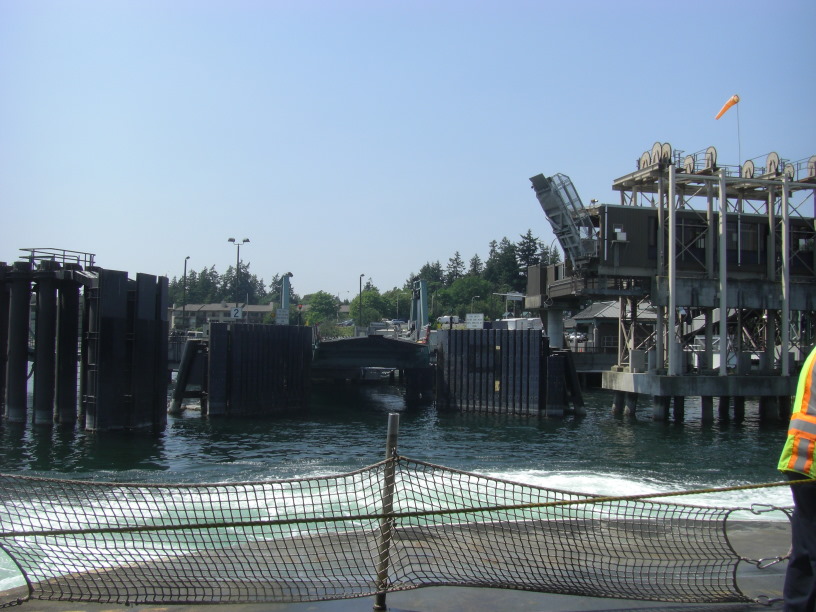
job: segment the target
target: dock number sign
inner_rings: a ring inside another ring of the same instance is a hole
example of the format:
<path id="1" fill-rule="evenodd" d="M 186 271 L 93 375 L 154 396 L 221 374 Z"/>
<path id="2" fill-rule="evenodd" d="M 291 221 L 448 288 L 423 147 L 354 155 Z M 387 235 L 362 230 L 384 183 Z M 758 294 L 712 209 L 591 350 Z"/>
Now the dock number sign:
<path id="1" fill-rule="evenodd" d="M 239 319 L 243 318 L 243 309 L 240 307 L 234 307 L 232 308 L 231 309 L 231 315 L 230 315 L 232 319 Z"/>

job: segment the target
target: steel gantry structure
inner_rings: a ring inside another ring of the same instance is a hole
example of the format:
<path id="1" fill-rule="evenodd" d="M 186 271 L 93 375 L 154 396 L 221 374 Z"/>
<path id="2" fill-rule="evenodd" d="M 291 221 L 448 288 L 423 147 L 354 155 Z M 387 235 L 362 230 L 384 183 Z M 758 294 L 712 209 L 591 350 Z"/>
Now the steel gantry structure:
<path id="1" fill-rule="evenodd" d="M 556 271 L 531 270 L 533 290 L 528 286 L 531 305 L 554 311 L 549 318 L 580 300 L 619 299 L 618 366 L 604 376 L 604 385 L 621 392 L 649 394 L 659 398 L 687 396 L 723 397 L 753 394 L 753 384 L 736 387 L 735 375 L 769 383 L 758 396 L 784 398 L 792 382 L 792 371 L 816 341 L 816 327 L 816 156 L 792 163 L 773 153 L 735 167 L 718 165 L 714 146 L 686 156 L 666 143 L 657 143 L 639 157 L 635 171 L 613 181 L 613 187 L 620 195 L 620 204 L 576 205 L 574 199 L 559 205 L 562 176 L 531 178 L 537 196 L 569 259 Z M 638 316 L 645 302 L 655 315 L 645 326 Z"/>

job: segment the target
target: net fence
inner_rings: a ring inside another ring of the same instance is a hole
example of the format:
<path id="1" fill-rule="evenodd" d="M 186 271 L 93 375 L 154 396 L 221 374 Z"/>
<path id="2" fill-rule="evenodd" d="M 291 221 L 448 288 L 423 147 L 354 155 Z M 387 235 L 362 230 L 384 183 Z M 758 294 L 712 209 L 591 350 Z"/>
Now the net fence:
<path id="1" fill-rule="evenodd" d="M 403 457 L 396 457 L 350 473 L 327 477 L 243 483 L 175 485 L 105 483 L 0 475 L 0 545 L 25 576 L 31 598 L 125 604 L 296 602 L 349 598 L 427 586 L 455 585 L 518 589 L 563 594 L 693 603 L 748 601 L 735 583 L 736 567 L 740 560 L 727 539 L 725 526 L 730 510 L 641 500 L 606 501 L 586 495 L 542 488 L 459 471 Z"/>

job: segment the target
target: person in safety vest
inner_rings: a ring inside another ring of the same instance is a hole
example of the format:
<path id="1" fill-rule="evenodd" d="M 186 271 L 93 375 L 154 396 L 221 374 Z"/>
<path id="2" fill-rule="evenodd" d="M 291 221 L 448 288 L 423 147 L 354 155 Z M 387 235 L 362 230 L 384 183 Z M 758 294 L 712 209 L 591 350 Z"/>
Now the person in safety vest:
<path id="1" fill-rule="evenodd" d="M 814 460 L 814 448 L 816 444 L 816 347 L 806 359 L 799 377 L 787 439 L 780 459 L 778 468 L 792 481 L 812 479 L 804 484 L 791 485 L 794 504 L 794 510 L 791 518 L 792 546 L 783 591 L 786 611 L 806 611 L 813 612 L 816 608 L 816 479 L 816 464 Z"/>

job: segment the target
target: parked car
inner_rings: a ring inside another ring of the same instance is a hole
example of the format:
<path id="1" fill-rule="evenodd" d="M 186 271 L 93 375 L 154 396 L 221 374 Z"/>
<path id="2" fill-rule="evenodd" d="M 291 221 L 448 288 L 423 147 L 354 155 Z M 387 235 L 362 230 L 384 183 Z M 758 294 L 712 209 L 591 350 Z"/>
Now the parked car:
<path id="1" fill-rule="evenodd" d="M 569 333 L 564 337 L 570 342 L 586 342 L 587 338 L 586 334 L 580 332 L 574 331 Z"/>

